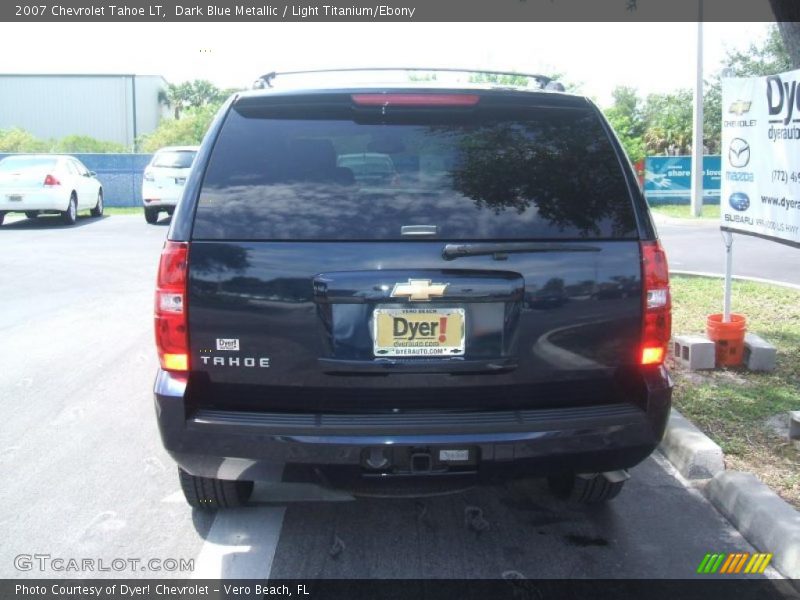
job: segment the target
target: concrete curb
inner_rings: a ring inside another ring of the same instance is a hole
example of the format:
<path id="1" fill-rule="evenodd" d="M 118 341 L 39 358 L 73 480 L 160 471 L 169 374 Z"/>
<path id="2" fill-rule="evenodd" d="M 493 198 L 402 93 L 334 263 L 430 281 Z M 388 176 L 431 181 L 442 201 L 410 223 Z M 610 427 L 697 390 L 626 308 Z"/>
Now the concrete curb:
<path id="1" fill-rule="evenodd" d="M 772 565 L 785 576 L 795 580 L 800 579 L 800 514 L 791 506 L 750 473 L 733 471 L 726 471 L 715 476 L 705 488 L 704 493 L 721 514 L 727 518 L 751 544 L 763 552 L 774 553 Z"/>
<path id="2" fill-rule="evenodd" d="M 724 455 L 720 447 L 677 411 L 672 409 L 669 423 L 659 449 L 683 476 L 694 483 L 703 484 L 698 487 L 715 508 L 759 551 L 773 554 L 772 565 L 784 576 L 796 581 L 800 579 L 800 513 L 751 473 L 724 470 Z"/>
<path id="3" fill-rule="evenodd" d="M 660 450 L 682 475 L 688 480 L 708 479 L 724 471 L 724 456 L 722 449 L 676 410 L 672 409 L 669 422 L 663 439 L 659 447 Z"/>

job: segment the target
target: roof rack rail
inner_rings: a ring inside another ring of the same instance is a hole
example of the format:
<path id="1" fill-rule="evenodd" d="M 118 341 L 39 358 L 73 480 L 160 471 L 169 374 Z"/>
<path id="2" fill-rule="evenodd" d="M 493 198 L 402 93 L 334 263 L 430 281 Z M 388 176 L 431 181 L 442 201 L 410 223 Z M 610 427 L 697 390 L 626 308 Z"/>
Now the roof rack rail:
<path id="1" fill-rule="evenodd" d="M 564 86 L 551 78 L 543 75 L 508 71 L 499 71 L 475 69 L 445 68 L 398 67 L 362 67 L 358 68 L 326 69 L 289 71 L 281 72 L 272 71 L 261 76 L 254 82 L 253 87 L 258 89 L 269 88 L 273 87 L 272 82 L 279 76 L 312 74 L 329 73 L 376 72 L 389 71 L 400 72 L 405 71 L 428 72 L 453 72 L 483 75 L 518 76 L 535 80 L 541 89 L 547 89 L 555 91 L 564 91 Z"/>

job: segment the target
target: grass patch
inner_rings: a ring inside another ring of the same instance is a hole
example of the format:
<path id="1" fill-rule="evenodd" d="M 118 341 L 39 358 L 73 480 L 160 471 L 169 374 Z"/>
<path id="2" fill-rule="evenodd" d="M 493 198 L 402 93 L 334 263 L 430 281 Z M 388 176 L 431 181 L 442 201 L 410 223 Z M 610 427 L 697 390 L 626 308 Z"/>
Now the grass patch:
<path id="1" fill-rule="evenodd" d="M 777 369 L 770 373 L 752 373 L 743 369 L 723 369 L 707 372 L 688 372 L 671 364 L 675 384 L 673 399 L 676 407 L 721 446 L 726 455 L 727 468 L 752 472 L 789 502 L 800 508 L 800 451 L 766 425 L 768 419 L 800 408 L 800 291 L 752 282 L 733 281 L 732 311 L 746 315 L 748 330 L 770 341 L 778 350 Z M 671 278 L 673 297 L 673 332 L 681 334 L 704 333 L 707 314 L 722 312 L 723 279 L 676 276 Z"/>
<path id="2" fill-rule="evenodd" d="M 104 214 L 109 215 L 124 215 L 143 214 L 143 209 L 141 206 L 137 207 L 114 207 L 104 206 Z"/>
<path id="3" fill-rule="evenodd" d="M 690 205 L 686 204 L 663 204 L 651 206 L 651 211 L 657 212 L 675 218 L 695 219 L 690 214 Z M 707 219 L 720 220 L 720 205 L 708 204 L 703 206 L 702 215 L 701 219 Z"/>

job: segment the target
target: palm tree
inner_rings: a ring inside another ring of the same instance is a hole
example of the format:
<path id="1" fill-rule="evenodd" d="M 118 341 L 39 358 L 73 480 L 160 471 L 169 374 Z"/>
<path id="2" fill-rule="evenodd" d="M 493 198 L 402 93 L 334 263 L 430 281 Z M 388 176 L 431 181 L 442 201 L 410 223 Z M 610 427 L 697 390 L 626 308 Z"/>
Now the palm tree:
<path id="1" fill-rule="evenodd" d="M 168 84 L 167 93 L 167 103 L 173 110 L 175 120 L 180 118 L 181 111 L 191 105 L 192 89 L 191 83 L 187 82 L 179 84 Z"/>

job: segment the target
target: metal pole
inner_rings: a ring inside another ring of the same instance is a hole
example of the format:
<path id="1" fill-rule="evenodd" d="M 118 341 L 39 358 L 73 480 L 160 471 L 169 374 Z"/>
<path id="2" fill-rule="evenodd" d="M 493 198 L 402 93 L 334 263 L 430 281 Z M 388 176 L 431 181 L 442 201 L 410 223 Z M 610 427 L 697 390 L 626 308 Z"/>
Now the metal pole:
<path id="1" fill-rule="evenodd" d="M 132 103 L 132 115 L 133 119 L 132 123 L 133 129 L 133 142 L 132 146 L 135 153 L 137 149 L 138 126 L 137 119 L 136 87 L 136 75 L 131 75 Z"/>
<path id="2" fill-rule="evenodd" d="M 733 240 L 733 234 L 729 231 L 722 231 L 722 236 L 726 251 L 726 258 L 724 288 L 723 311 L 723 322 L 730 323 L 731 305 L 732 272 L 733 260 L 732 250 Z M 721 75 L 722 79 L 733 77 L 735 72 L 729 67 L 722 70 Z"/>
<path id="3" fill-rule="evenodd" d="M 704 152 L 703 117 L 703 0 L 699 0 L 699 19 L 697 25 L 696 66 L 696 82 L 694 92 L 692 168 L 691 173 L 691 215 L 697 217 L 702 216 L 703 194 L 703 156 Z"/>
<path id="4" fill-rule="evenodd" d="M 731 298 L 732 276 L 732 266 L 733 262 L 732 255 L 733 236 L 731 232 L 727 231 L 722 231 L 726 252 L 726 264 L 725 269 L 724 292 L 723 317 L 723 322 L 727 323 L 731 321 L 730 315 L 731 313 Z"/>

